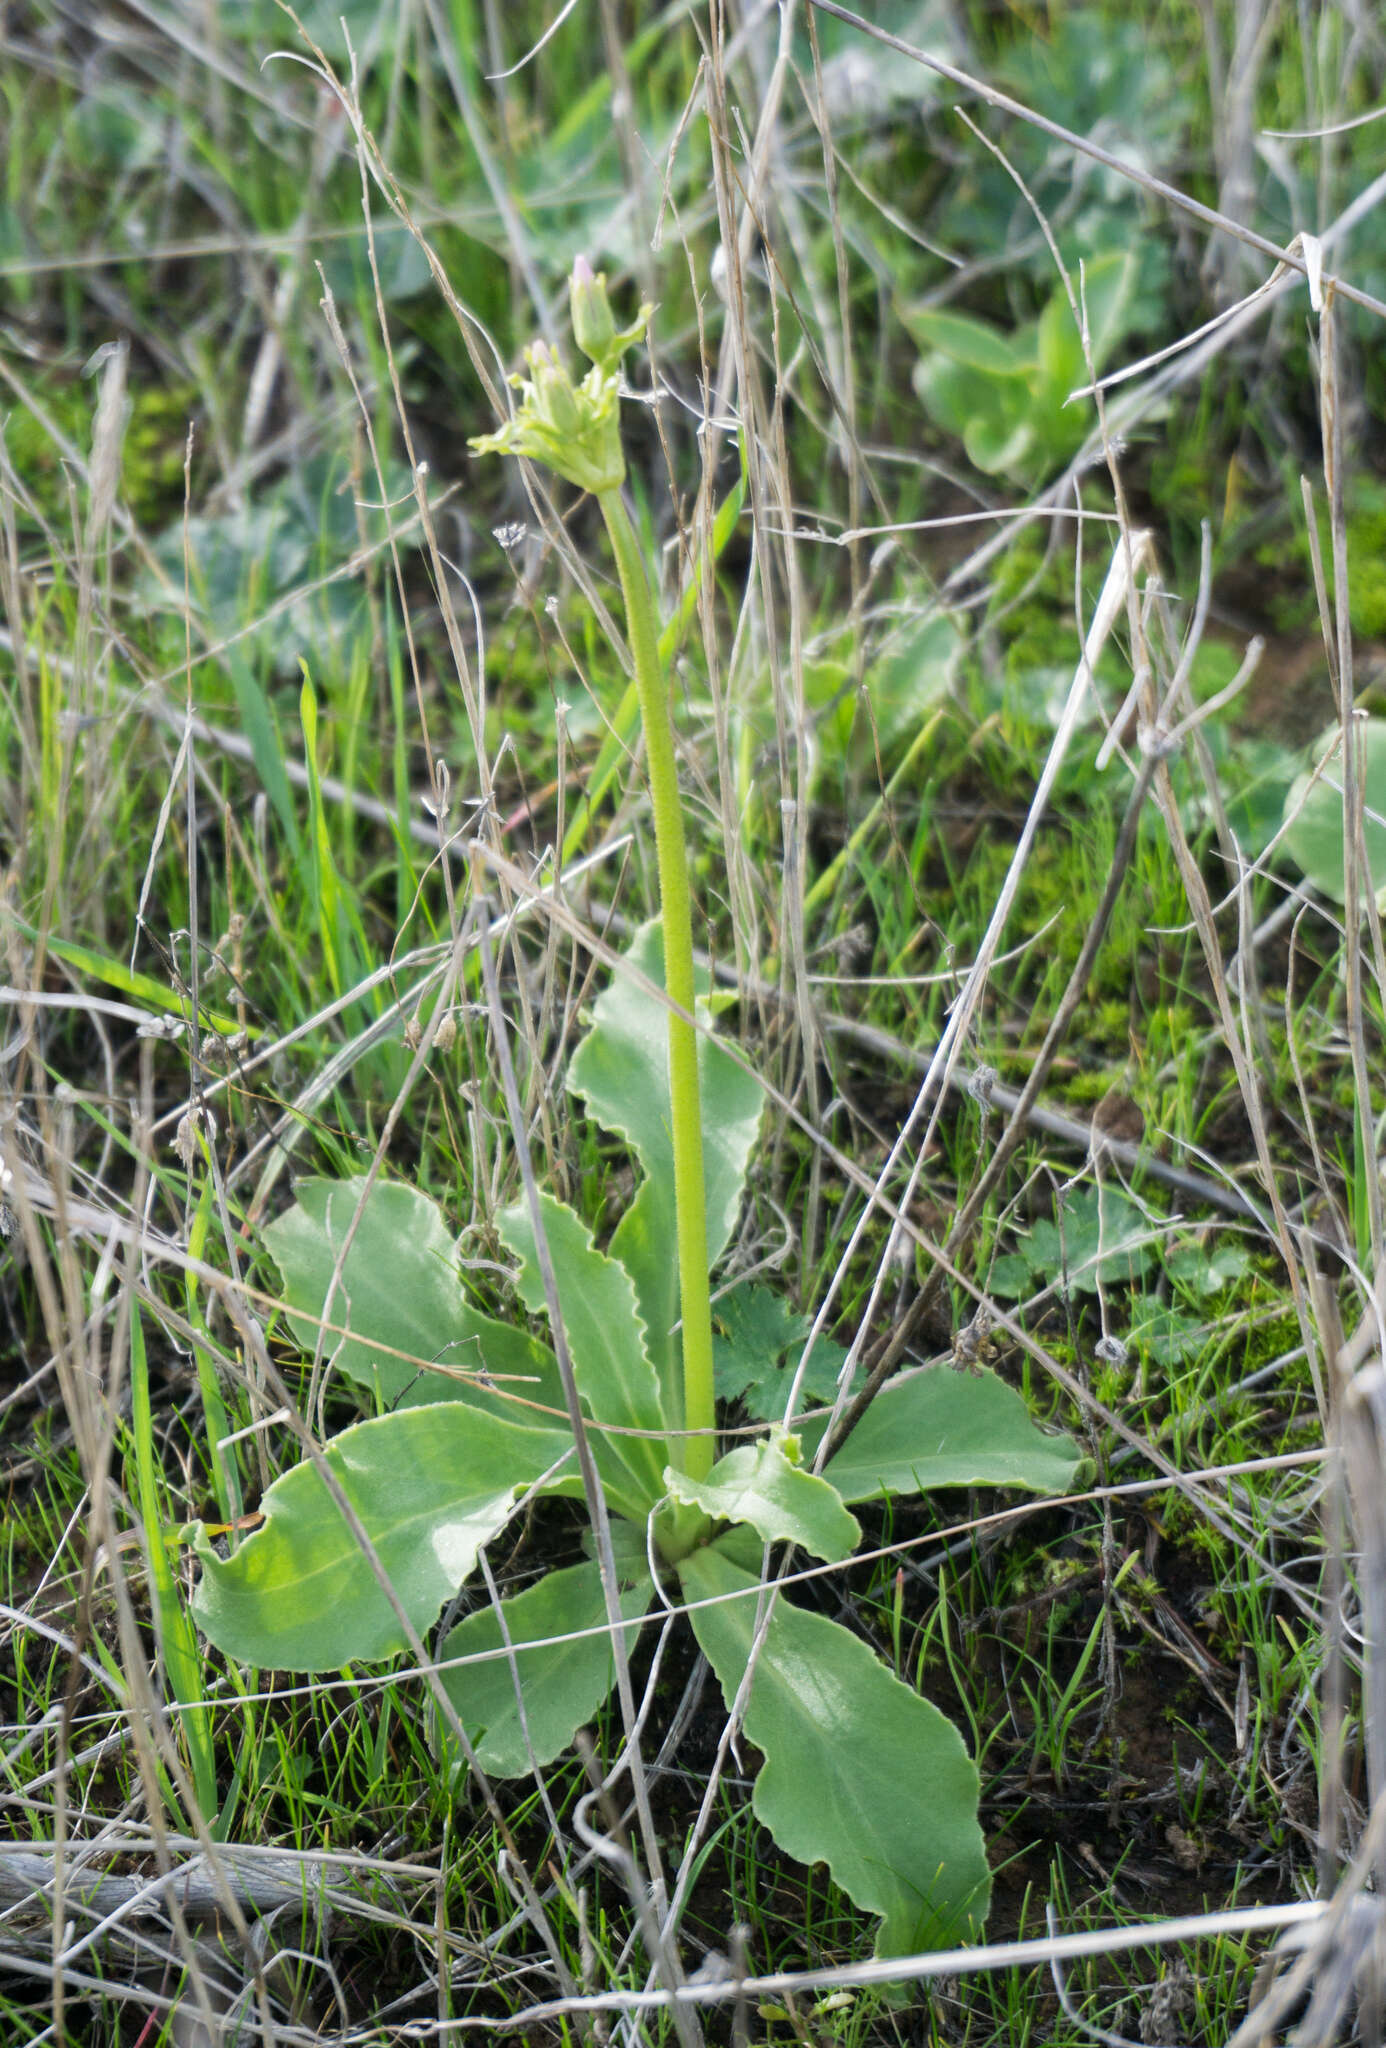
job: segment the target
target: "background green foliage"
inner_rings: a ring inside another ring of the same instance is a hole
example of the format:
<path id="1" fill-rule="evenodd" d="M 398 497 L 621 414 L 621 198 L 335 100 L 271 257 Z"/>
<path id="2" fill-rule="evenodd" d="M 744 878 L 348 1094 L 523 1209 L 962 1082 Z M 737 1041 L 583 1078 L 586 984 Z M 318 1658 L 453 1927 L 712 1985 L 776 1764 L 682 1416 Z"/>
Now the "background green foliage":
<path id="1" fill-rule="evenodd" d="M 329 90 L 291 18 L 269 0 L 111 15 L 29 0 L 0 40 L 0 839 L 6 1237 L 0 1257 L 0 1440 L 7 1504 L 0 1691 L 8 1853 L 118 1825 L 127 1868 L 153 1876 L 152 1824 L 242 1845 L 370 1850 L 369 1912 L 292 1910 L 267 1995 L 281 2023 L 384 2030 L 424 2016 L 516 2023 L 568 1973 L 593 1989 L 644 1985 L 643 1935 L 617 1865 L 583 1862 L 576 1760 L 509 1783 L 494 1810 L 453 1778 L 413 1665 L 284 1687 L 179 1632 L 192 1566 L 159 1532 L 249 1518 L 304 1447 L 356 1422 L 363 1385 L 384 1410 L 418 1412 L 416 1375 L 322 1345 L 276 1260 L 322 1180 L 367 1172 L 434 1204 L 476 1317 L 544 1394 L 543 1321 L 518 1315 L 499 1220 L 521 1191 L 520 1150 L 608 1249 L 635 1190 L 622 1125 L 562 1087 L 603 967 L 656 901 L 649 831 L 592 509 L 466 457 L 526 339 L 558 329 L 573 254 L 605 266 L 623 311 L 656 301 L 653 350 L 630 359 L 631 515 L 660 576 L 701 928 L 725 1034 L 778 1093 L 718 1282 L 727 1426 L 769 1414 L 825 1300 L 807 1391 L 825 1399 L 844 1359 L 981 1366 L 1085 1446 L 1099 1487 L 1146 1487 L 994 1524 L 1002 1496 L 858 1504 L 870 1554 L 797 1595 L 811 1621 L 849 1622 L 900 1684 L 962 1726 L 989 1836 L 997 1934 L 1097 1925 L 1301 1896 L 1314 1880 L 1323 1743 L 1323 1303 L 1354 1329 L 1378 1254 L 1382 990 L 1346 970 L 1340 776 L 1299 783 L 1338 708 L 1312 571 L 1311 531 L 1337 598 L 1320 426 L 1321 331 L 1301 285 L 1106 395 L 1127 513 L 1155 536 L 1144 628 L 1166 681 L 1208 596 L 1184 713 L 1225 687 L 1255 632 L 1269 641 L 1257 675 L 1169 761 L 1033 1124 L 945 1270 L 934 1256 L 993 1155 L 1103 901 L 1131 773 L 1099 752 L 1138 655 L 1122 608 L 1095 664 L 1096 712 L 1069 749 L 952 1082 L 891 1153 L 999 899 L 1117 541 L 1112 485 L 1055 266 L 1123 280 L 1105 368 L 1168 348 L 1266 279 L 1271 265 L 1147 189 L 1148 174 L 1272 238 L 1326 231 L 1378 172 L 1382 57 L 1349 10 L 990 8 L 890 0 L 870 20 L 1114 153 L 1128 177 L 827 15 L 738 12 L 718 45 L 706 7 L 577 9 L 529 59 L 554 10 L 473 0 L 310 6 L 301 21 L 343 77 L 354 52 L 368 165 Z M 636 1654 L 653 1791 L 687 1968 L 744 1924 L 753 1968 L 853 1963 L 874 1937 L 830 1872 L 786 1868 L 730 1755 L 717 1782 L 717 1685 L 677 1648 Z M 896 2002 L 873 1990 L 766 1998 L 748 2020 L 756 2041 L 1087 2040 L 1043 1975 L 1015 1971 Z M 1376 315 L 1337 302 L 1352 694 L 1378 711 L 1384 368 Z M 1258 1940 L 1094 1961 L 1067 1980 L 1080 2017 L 1129 2036 L 1224 2040 L 1244 2011 Z M 32 1975 L 0 1974 L 0 2030 L 135 2039 L 184 1958 L 74 1964 L 57 2014 L 46 1915 Z M 580 1510 L 545 1499 L 487 1556 L 498 1596 L 517 1600 L 589 1565 Z M 484 893 L 519 1067 L 522 1132 L 505 1115 L 476 942 Z M 1386 212 L 1371 205 L 1325 256 L 1357 288 L 1386 297 Z M 1338 1802 L 1348 1845 L 1369 1789 L 1352 1671 Z M 1072 1271 L 1103 1204 L 1142 1225 L 1140 1249 Z M 388 175 L 467 314 L 460 324 L 383 185 Z M 375 1283 L 387 1309 L 434 1245 L 422 1234 Z M 521 1863 L 542 1893 L 552 1949 L 506 1886 Z M 473 1644 L 498 1626 L 489 1594 L 445 1621 Z M 1005 356 L 1005 375 L 947 356 L 944 333 Z M 620 1716 L 591 1707 L 596 1755 L 619 1754 Z M 746 1325 L 775 1363 L 747 1376 Z M 1268 1173 L 1295 1238 L 1275 1237 Z M 1116 734 L 1134 763 L 1140 710 Z"/>

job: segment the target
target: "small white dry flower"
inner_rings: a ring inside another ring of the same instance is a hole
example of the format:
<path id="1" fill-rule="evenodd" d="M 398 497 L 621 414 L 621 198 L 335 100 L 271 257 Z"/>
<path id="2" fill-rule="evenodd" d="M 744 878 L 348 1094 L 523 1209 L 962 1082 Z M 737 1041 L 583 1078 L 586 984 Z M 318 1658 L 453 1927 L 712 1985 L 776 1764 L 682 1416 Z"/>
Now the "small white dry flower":
<path id="1" fill-rule="evenodd" d="M 422 807 L 428 815 L 439 821 L 445 820 L 451 807 L 451 777 L 447 762 L 441 759 L 436 762 L 434 791 L 421 797 Z"/>
<path id="2" fill-rule="evenodd" d="M 136 1026 L 136 1038 L 158 1039 L 172 1041 L 181 1037 L 186 1029 L 185 1019 L 170 1014 L 159 1017 L 153 1017 Z"/>

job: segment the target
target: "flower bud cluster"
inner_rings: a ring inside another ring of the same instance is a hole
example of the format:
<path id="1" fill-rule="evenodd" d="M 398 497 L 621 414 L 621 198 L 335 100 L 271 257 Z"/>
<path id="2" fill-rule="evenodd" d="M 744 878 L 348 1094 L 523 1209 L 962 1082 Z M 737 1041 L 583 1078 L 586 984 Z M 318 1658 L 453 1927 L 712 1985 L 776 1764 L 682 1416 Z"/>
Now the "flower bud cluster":
<path id="1" fill-rule="evenodd" d="M 579 383 L 546 343 L 538 341 L 524 351 L 529 376 L 517 375 L 510 380 L 522 396 L 516 411 L 497 433 L 473 439 L 469 445 L 475 454 L 506 453 L 537 460 L 581 489 L 600 494 L 619 489 L 626 474 L 619 425 L 620 363 L 626 349 L 643 336 L 652 308 L 646 304 L 631 327 L 617 331 L 607 298 L 604 278 L 579 257 L 570 280 L 570 304 L 575 338 L 593 365 Z"/>

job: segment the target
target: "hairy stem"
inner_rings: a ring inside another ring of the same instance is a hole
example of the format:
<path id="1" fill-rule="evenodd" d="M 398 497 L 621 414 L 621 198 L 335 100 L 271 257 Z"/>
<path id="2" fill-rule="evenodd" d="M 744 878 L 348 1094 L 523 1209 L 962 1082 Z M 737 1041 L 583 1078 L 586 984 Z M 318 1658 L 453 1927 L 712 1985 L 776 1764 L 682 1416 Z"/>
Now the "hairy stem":
<path id="1" fill-rule="evenodd" d="M 675 1007 L 668 1016 L 668 1048 L 682 1330 L 684 1428 L 693 1433 L 671 1444 L 672 1461 L 693 1478 L 705 1478 L 715 1459 L 715 1414 L 700 1094 L 694 1013 L 695 993 L 688 863 L 678 785 L 668 687 L 660 658 L 653 602 L 643 558 L 618 489 L 598 494 L 623 589 L 630 645 L 643 722 L 654 822 L 663 932 L 666 991 Z"/>

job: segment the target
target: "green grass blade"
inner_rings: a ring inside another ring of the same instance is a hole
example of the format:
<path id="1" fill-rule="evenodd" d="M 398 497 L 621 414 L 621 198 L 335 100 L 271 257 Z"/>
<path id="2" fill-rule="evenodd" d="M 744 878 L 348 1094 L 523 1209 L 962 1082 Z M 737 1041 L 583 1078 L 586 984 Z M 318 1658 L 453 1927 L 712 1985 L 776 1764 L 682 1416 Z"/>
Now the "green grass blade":
<path id="1" fill-rule="evenodd" d="M 214 1822 L 218 1806 L 217 1777 L 210 1716 L 202 1683 L 202 1664 L 192 1624 L 174 1579 L 164 1536 L 168 1524 L 155 1466 L 147 1352 L 139 1306 L 132 1298 L 130 1323 L 132 1427 L 138 1497 L 153 1603 L 154 1624 L 169 1687 L 181 1710 L 176 1722 L 186 1751 L 197 1801 L 205 1821 Z"/>

